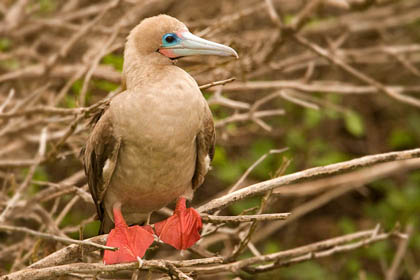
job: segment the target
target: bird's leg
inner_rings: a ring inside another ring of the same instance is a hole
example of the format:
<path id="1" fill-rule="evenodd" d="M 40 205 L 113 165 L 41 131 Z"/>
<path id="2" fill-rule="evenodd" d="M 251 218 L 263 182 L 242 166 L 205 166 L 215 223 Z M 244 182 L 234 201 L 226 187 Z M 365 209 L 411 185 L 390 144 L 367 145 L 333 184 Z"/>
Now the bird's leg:
<path id="1" fill-rule="evenodd" d="M 151 211 L 147 216 L 146 222 L 145 225 L 150 225 L 150 221 L 152 213 Z"/>
<path id="2" fill-rule="evenodd" d="M 200 216 L 196 210 L 192 208 L 186 208 L 186 198 L 180 197 L 177 201 L 173 215 L 166 220 L 156 223 L 154 227 L 157 235 L 162 241 L 180 250 L 183 250 L 188 248 L 195 244 L 200 238 L 200 232 L 202 228 L 202 221 Z"/>
<path id="3" fill-rule="evenodd" d="M 110 264 L 130 262 L 138 261 L 141 266 L 141 259 L 154 240 L 153 232 L 148 228 L 144 228 L 137 225 L 128 227 L 121 212 L 121 203 L 116 203 L 113 208 L 115 228 L 109 233 L 106 245 L 112 247 L 117 247 L 118 251 L 105 250 L 103 261 L 106 264 Z"/>

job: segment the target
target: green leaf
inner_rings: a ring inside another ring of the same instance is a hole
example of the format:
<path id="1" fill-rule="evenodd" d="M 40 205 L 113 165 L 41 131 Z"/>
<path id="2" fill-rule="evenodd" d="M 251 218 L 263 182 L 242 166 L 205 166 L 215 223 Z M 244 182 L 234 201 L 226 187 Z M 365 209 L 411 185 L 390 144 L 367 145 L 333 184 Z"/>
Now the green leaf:
<path id="1" fill-rule="evenodd" d="M 344 217 L 340 219 L 338 223 L 338 227 L 339 227 L 343 234 L 348 234 L 357 231 L 357 228 L 353 220 L 347 217 Z"/>
<path id="2" fill-rule="evenodd" d="M 11 40 L 7 38 L 0 38 L 0 51 L 2 52 L 6 51 L 10 49 L 12 44 Z"/>
<path id="3" fill-rule="evenodd" d="M 99 89 L 103 90 L 107 92 L 109 92 L 113 91 L 118 88 L 118 84 L 114 83 L 104 80 L 93 80 L 93 85 Z"/>
<path id="4" fill-rule="evenodd" d="M 352 111 L 351 111 L 345 114 L 345 125 L 348 132 L 357 137 L 362 137 L 365 133 L 365 129 L 362 117 L 356 112 Z"/>
<path id="5" fill-rule="evenodd" d="M 391 133 L 390 137 L 389 138 L 389 145 L 394 149 L 400 149 L 405 148 L 414 147 L 416 143 L 415 139 L 409 131 L 399 128 L 395 128 Z"/>
<path id="6" fill-rule="evenodd" d="M 281 273 L 278 275 L 282 275 L 282 279 L 297 279 L 305 280 L 328 279 L 337 279 L 337 275 L 332 274 L 327 271 L 322 265 L 316 262 L 312 261 L 308 261 L 303 263 L 294 265 L 287 268 L 281 269 Z"/>
<path id="7" fill-rule="evenodd" d="M 81 90 L 82 90 L 83 85 L 83 81 L 80 79 L 79 79 L 75 81 L 71 87 L 71 90 L 77 95 L 79 95 Z"/>
<path id="8" fill-rule="evenodd" d="M 256 197 L 252 197 L 245 199 L 242 200 L 235 203 L 230 206 L 230 209 L 234 215 L 238 215 L 244 211 L 244 210 L 249 209 L 254 207 L 258 207 L 260 204 L 261 198 L 257 196 Z"/>
<path id="9" fill-rule="evenodd" d="M 113 66 L 115 69 L 121 72 L 123 68 L 123 56 L 121 55 L 109 54 L 105 56 L 104 56 L 101 63 Z"/>
<path id="10" fill-rule="evenodd" d="M 272 240 L 270 240 L 264 243 L 264 254 L 269 254 L 277 252 L 281 250 L 281 246 L 280 246 L 278 241 Z"/>
<path id="11" fill-rule="evenodd" d="M 322 115 L 323 116 L 320 110 L 308 109 L 305 110 L 304 120 L 306 127 L 311 128 L 313 128 L 319 125 L 322 119 Z"/>

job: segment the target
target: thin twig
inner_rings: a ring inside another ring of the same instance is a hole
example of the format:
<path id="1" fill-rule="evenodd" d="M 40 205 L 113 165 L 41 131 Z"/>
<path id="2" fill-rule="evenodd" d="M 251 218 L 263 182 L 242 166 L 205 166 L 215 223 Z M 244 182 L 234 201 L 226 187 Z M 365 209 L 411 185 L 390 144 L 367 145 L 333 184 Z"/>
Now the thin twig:
<path id="1" fill-rule="evenodd" d="M 67 238 L 62 237 L 37 231 L 22 227 L 11 226 L 7 225 L 0 225 L 0 231 L 16 232 L 20 232 L 29 234 L 43 239 L 49 240 L 53 240 L 58 241 L 69 244 L 76 244 L 86 246 L 92 246 L 100 249 L 109 250 L 115 251 L 118 248 L 106 246 L 85 240 L 78 240 Z"/>

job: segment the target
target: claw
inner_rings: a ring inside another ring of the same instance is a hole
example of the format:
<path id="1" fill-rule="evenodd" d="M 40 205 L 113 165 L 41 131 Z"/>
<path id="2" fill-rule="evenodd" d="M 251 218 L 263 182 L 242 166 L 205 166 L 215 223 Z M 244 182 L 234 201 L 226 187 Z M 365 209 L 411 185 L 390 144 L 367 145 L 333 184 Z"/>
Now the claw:
<path id="1" fill-rule="evenodd" d="M 137 260 L 139 265 L 138 268 L 139 269 L 142 267 L 144 262 L 143 261 L 141 257 L 137 256 Z"/>

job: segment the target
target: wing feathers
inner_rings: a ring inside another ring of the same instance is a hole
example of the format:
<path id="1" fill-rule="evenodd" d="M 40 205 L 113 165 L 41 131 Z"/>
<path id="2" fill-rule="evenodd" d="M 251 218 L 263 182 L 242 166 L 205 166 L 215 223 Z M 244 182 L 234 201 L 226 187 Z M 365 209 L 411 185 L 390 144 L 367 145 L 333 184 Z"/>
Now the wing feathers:
<path id="1" fill-rule="evenodd" d="M 106 112 L 100 112 L 98 117 L 93 117 L 97 120 L 87 142 L 86 147 L 84 150 L 84 162 L 85 172 L 88 178 L 88 183 L 91 194 L 96 206 L 98 215 L 102 222 L 104 222 L 104 208 L 102 204 L 105 193 L 110 183 L 117 161 L 121 143 L 121 139 L 114 134 L 113 126 L 111 121 L 109 112 L 105 111 Z"/>

